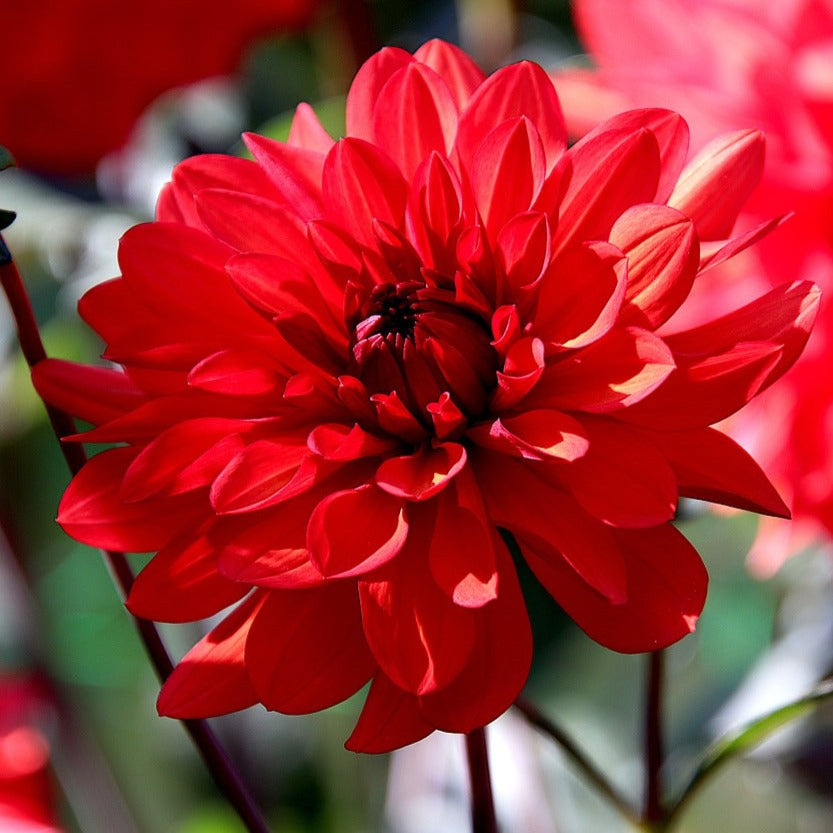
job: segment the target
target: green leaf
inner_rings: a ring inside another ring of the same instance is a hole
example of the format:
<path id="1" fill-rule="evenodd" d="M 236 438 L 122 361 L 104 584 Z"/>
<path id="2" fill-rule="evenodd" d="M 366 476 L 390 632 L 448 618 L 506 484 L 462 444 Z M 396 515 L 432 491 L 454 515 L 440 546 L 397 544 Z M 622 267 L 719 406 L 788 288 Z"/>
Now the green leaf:
<path id="1" fill-rule="evenodd" d="M 16 164 L 14 159 L 10 152 L 4 147 L 0 146 L 0 171 L 10 167 L 15 167 Z"/>
<path id="2" fill-rule="evenodd" d="M 712 746 L 708 748 L 690 780 L 673 806 L 666 815 L 661 829 L 665 830 L 669 828 L 705 781 L 713 775 L 722 766 L 734 758 L 751 750 L 787 724 L 810 713 L 821 703 L 833 699 L 833 678 L 828 678 L 820 683 L 806 695 L 792 702 L 754 720 L 718 739 Z"/>

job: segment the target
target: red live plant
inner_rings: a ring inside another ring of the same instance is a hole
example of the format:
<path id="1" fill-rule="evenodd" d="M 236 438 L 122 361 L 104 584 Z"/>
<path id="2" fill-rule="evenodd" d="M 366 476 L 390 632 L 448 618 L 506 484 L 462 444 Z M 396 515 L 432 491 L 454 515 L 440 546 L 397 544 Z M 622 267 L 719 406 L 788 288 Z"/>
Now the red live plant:
<path id="1" fill-rule="evenodd" d="M 0 77 L 3 81 L 3 94 L 0 98 L 0 141 L 12 151 L 21 166 L 49 174 L 82 175 L 91 173 L 102 156 L 123 146 L 142 111 L 160 94 L 175 87 L 236 70 L 246 48 L 258 36 L 307 24 L 319 4 L 317 0 L 241 0 L 233 5 L 215 0 L 149 0 L 115 3 L 110 0 L 31 0 L 25 3 L 5 3 L 2 10 L 3 47 L 0 51 Z"/>
<path id="2" fill-rule="evenodd" d="M 782 516 L 788 511 L 751 456 L 711 425 L 736 411 L 790 368 L 808 337 L 819 295 L 812 283 L 785 284 L 730 314 L 670 337 L 656 333 L 680 308 L 699 275 L 757 240 L 772 224 L 731 237 L 737 214 L 762 172 L 764 139 L 753 129 L 722 136 L 686 166 L 689 130 L 680 115 L 656 109 L 625 112 L 598 126 L 570 149 L 555 87 L 541 67 L 524 61 L 485 76 L 465 53 L 433 40 L 415 52 L 384 48 L 361 68 L 347 96 L 347 137 L 334 142 L 307 105 L 299 105 L 287 143 L 246 135 L 253 160 L 208 154 L 181 163 L 160 198 L 156 221 L 132 228 L 119 245 L 121 276 L 91 290 L 80 303 L 81 315 L 103 338 L 116 370 L 47 359 L 34 369 L 35 385 L 48 402 L 96 426 L 69 441 L 118 443 L 90 460 L 70 484 L 59 509 L 59 522 L 76 539 L 105 549 L 156 552 L 133 586 L 126 604 L 139 617 L 181 623 L 232 610 L 184 657 L 162 688 L 160 713 L 200 718 L 258 704 L 289 714 L 323 710 L 371 684 L 348 748 L 375 753 L 411 743 L 435 730 L 470 733 L 506 711 L 526 681 L 532 653 L 530 628 L 509 546 L 516 547 L 546 589 L 593 639 L 620 652 L 651 651 L 675 642 L 693 629 L 705 601 L 707 574 L 695 549 L 672 524 L 680 494 Z"/>
<path id="3" fill-rule="evenodd" d="M 795 215 L 759 247 L 699 280 L 687 314 L 688 323 L 730 309 L 740 299 L 798 277 L 811 279 L 825 290 L 833 285 L 833 8 L 826 0 L 788 0 L 770 5 L 751 0 L 651 0 L 627 5 L 613 0 L 575 0 L 574 9 L 579 34 L 598 67 L 558 71 L 553 75 L 572 134 L 580 135 L 622 108 L 665 105 L 681 112 L 692 128 L 694 148 L 699 149 L 716 133 L 746 127 L 760 128 L 767 136 L 767 158 L 763 177 L 740 216 L 739 229 L 749 228 L 774 215 L 791 210 Z M 751 451 L 792 505 L 793 524 L 765 518 L 751 556 L 751 567 L 766 575 L 814 538 L 833 533 L 833 386 L 829 369 L 833 347 L 833 316 L 824 307 L 809 348 L 784 382 L 734 419 L 726 429 Z"/>

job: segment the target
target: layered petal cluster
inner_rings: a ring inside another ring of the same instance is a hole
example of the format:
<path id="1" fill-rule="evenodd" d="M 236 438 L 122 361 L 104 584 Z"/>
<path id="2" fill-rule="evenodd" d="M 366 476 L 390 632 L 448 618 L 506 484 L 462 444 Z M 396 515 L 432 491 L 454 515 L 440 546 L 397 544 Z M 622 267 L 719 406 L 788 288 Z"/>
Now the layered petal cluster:
<path id="1" fill-rule="evenodd" d="M 833 7 L 824 0 L 791 0 L 773 5 L 750 0 L 646 0 L 632 6 L 614 0 L 574 0 L 575 21 L 583 41 L 598 66 L 594 69 L 563 69 L 553 73 L 571 133 L 579 136 L 622 108 L 663 105 L 681 112 L 692 128 L 693 146 L 699 150 L 717 133 L 755 126 L 767 135 L 767 162 L 761 183 L 742 212 L 738 228 L 745 230 L 786 211 L 795 215 L 761 245 L 744 254 L 744 259 L 710 271 L 700 282 L 689 309 L 688 321 L 730 309 L 743 294 L 769 290 L 787 278 L 810 278 L 825 290 L 833 287 Z M 751 557 L 751 566 L 764 575 L 776 570 L 786 556 L 804 547 L 812 538 L 833 533 L 833 445 L 829 428 L 833 415 L 833 383 L 828 369 L 833 342 L 833 314 L 823 311 L 810 349 L 787 381 L 731 422 L 726 430 L 754 454 L 782 491 L 790 495 L 795 523 L 764 520 Z M 777 431 L 760 428 L 777 423 Z"/>
<path id="2" fill-rule="evenodd" d="M 141 114 L 156 97 L 173 88 L 237 70 L 245 49 L 258 37 L 306 25 L 314 15 L 320 0 L 239 0 L 230 14 L 228 4 L 217 0 L 150 0 L 114 3 L 109 0 L 29 0 L 25 3 L 3 3 L 2 28 L 13 36 L 5 38 L 0 60 L 3 95 L 0 99 L 0 142 L 12 151 L 19 165 L 43 173 L 70 176 L 91 174 L 104 154 L 121 148 Z"/>
<path id="3" fill-rule="evenodd" d="M 767 387 L 793 363 L 807 339 L 819 293 L 808 283 L 785 285 L 725 316 L 669 338 L 657 332 L 680 307 L 701 271 L 741 250 L 762 233 L 730 237 L 739 206 L 761 171 L 764 139 L 752 130 L 731 134 L 687 165 L 687 124 L 672 111 L 626 111 L 569 147 L 555 86 L 539 65 L 519 62 L 486 77 L 464 53 L 435 40 L 415 52 L 385 48 L 362 66 L 348 94 L 346 137 L 334 142 L 307 105 L 299 105 L 287 143 L 247 135 L 252 160 L 205 155 L 181 163 L 159 201 L 157 222 L 133 228 L 120 242 L 121 277 L 92 289 L 81 301 L 80 313 L 107 343 L 105 356 L 124 369 L 102 369 L 51 360 L 35 368 L 35 382 L 43 397 L 96 426 L 75 440 L 121 444 L 94 457 L 71 483 L 60 506 L 59 521 L 70 535 L 93 546 L 157 553 L 138 577 L 127 604 L 136 615 L 164 621 L 193 621 L 237 605 L 185 656 L 160 693 L 159 711 L 172 716 L 214 715 L 259 703 L 285 713 L 313 712 L 339 702 L 370 684 L 349 748 L 382 752 L 415 741 L 435 729 L 464 733 L 491 721 L 510 705 L 527 679 L 533 645 L 510 546 L 590 637 L 618 651 L 635 652 L 663 647 L 692 631 L 704 602 L 708 577 L 695 550 L 671 523 L 681 494 L 783 516 L 787 509 L 751 457 L 712 426 Z"/>

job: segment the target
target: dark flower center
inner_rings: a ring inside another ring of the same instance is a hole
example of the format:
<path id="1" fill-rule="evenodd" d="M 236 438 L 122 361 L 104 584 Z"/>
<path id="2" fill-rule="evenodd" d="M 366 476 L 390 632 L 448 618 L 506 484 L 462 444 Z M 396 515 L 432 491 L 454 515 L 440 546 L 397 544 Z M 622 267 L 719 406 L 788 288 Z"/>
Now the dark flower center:
<path id="1" fill-rule="evenodd" d="M 370 393 L 395 393 L 421 422 L 431 424 L 426 408 L 447 392 L 461 411 L 471 418 L 484 412 L 488 393 L 496 384 L 497 355 L 490 342 L 490 335 L 484 320 L 457 304 L 453 289 L 427 285 L 419 280 L 376 285 L 365 294 L 350 322 L 354 335 L 352 351 L 354 365 L 352 370 L 364 383 Z"/>

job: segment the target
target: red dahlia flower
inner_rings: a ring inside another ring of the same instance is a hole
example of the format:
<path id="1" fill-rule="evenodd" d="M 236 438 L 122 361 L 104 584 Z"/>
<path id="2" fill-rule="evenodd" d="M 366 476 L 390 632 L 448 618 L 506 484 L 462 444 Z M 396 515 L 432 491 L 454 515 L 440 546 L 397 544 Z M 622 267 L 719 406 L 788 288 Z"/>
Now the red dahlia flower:
<path id="1" fill-rule="evenodd" d="M 35 381 L 44 398 L 98 426 L 76 440 L 123 443 L 91 459 L 65 492 L 58 519 L 70 535 L 95 546 L 158 553 L 139 575 L 127 605 L 138 616 L 167 621 L 196 620 L 240 602 L 182 661 L 162 689 L 158 709 L 169 716 L 210 716 L 255 704 L 288 713 L 312 712 L 342 701 L 370 682 L 366 703 L 348 747 L 368 752 L 396 748 L 438 729 L 464 733 L 491 721 L 511 704 L 527 678 L 532 649 L 529 623 L 506 540 L 513 538 L 541 583 L 592 638 L 621 652 L 647 651 L 670 644 L 692 630 L 704 602 L 707 577 L 697 553 L 671 523 L 681 494 L 782 515 L 787 510 L 750 456 L 709 425 L 735 411 L 789 368 L 807 339 L 818 296 L 809 283 L 782 287 L 730 315 L 671 338 L 656 334 L 684 300 L 699 272 L 744 247 L 755 235 L 701 252 L 701 232 L 728 231 L 763 162 L 763 138 L 751 130 L 727 136 L 684 169 L 688 128 L 679 116 L 663 110 L 629 111 L 607 122 L 569 150 L 556 92 L 544 70 L 528 62 L 503 68 L 487 78 L 458 48 L 433 40 L 414 53 L 384 48 L 360 69 L 347 100 L 347 137 L 334 143 L 306 104 L 299 106 L 287 144 L 247 135 L 254 161 L 222 156 L 200 156 L 181 163 L 159 201 L 157 222 L 131 229 L 120 242 L 121 277 L 90 290 L 79 307 L 125 372 L 50 361 L 36 368 Z"/>
<path id="2" fill-rule="evenodd" d="M 12 151 L 19 165 L 43 172 L 67 175 L 90 174 L 102 156 L 123 146 L 139 116 L 155 98 L 172 88 L 236 70 L 246 47 L 258 36 L 308 24 L 318 5 L 318 0 L 240 0 L 232 7 L 217 0 L 129 0 L 120 3 L 109 0 L 30 0 L 2 5 L 3 47 L 0 51 L 0 142 Z"/>
<path id="3" fill-rule="evenodd" d="M 776 4 L 753 0 L 642 0 L 628 5 L 617 0 L 573 0 L 577 27 L 598 68 L 591 70 L 560 70 L 553 75 L 571 131 L 578 136 L 621 109 L 663 104 L 681 112 L 691 126 L 694 148 L 700 148 L 716 133 L 754 126 L 767 135 L 767 164 L 761 182 L 740 217 L 739 226 L 747 229 L 774 215 L 794 210 L 795 217 L 739 262 L 711 271 L 688 304 L 688 320 L 733 308 L 737 298 L 776 287 L 787 275 L 809 277 L 826 291 L 833 283 L 833 7 L 828 0 L 785 0 Z M 833 345 L 833 309 L 821 313 L 811 345 L 785 385 L 777 386 L 726 428 L 748 448 L 790 498 L 795 523 L 767 519 L 761 524 L 750 562 L 755 571 L 767 574 L 821 533 L 833 536 L 833 375 L 829 370 Z"/>

